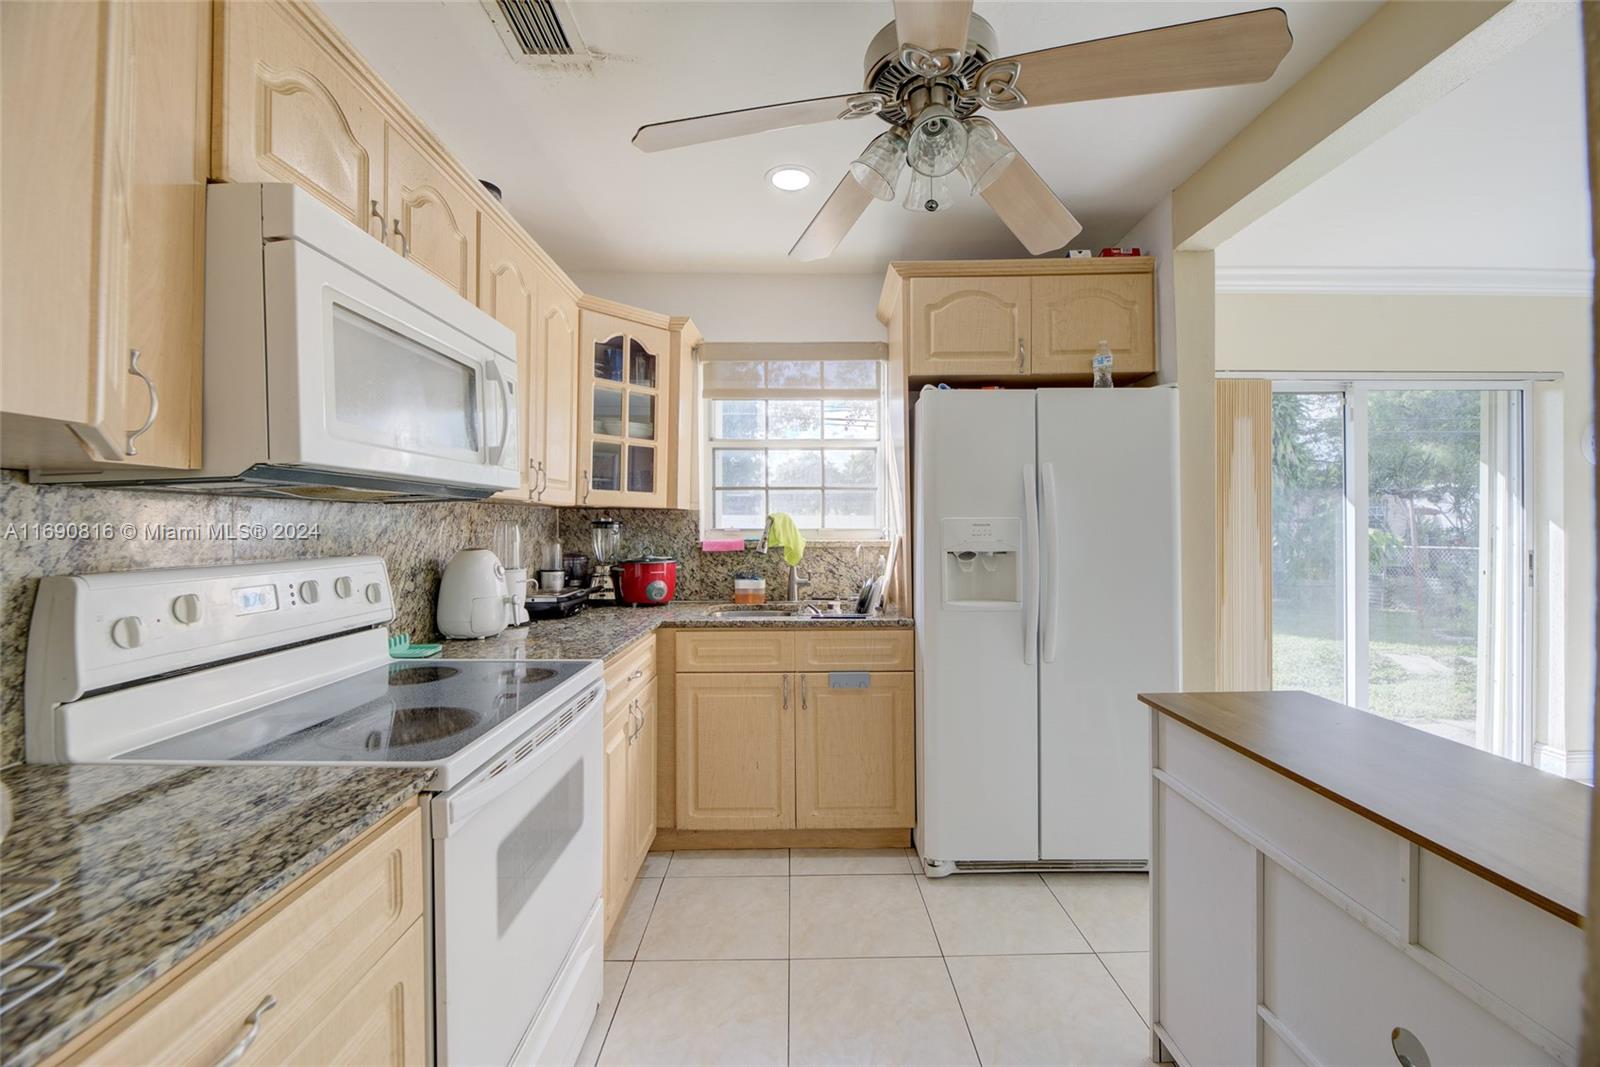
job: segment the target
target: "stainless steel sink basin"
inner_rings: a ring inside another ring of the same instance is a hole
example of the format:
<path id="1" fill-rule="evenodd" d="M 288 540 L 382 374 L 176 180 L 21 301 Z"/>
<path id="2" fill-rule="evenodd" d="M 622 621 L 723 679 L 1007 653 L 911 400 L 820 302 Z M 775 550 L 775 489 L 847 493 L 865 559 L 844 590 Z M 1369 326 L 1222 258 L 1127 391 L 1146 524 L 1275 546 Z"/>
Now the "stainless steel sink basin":
<path id="1" fill-rule="evenodd" d="M 739 605 L 718 609 L 710 613 L 709 617 L 718 620 L 730 620 L 789 619 L 797 621 L 811 621 L 822 622 L 844 620 L 863 620 L 871 617 L 864 614 L 829 610 L 809 604 L 795 605 Z"/>

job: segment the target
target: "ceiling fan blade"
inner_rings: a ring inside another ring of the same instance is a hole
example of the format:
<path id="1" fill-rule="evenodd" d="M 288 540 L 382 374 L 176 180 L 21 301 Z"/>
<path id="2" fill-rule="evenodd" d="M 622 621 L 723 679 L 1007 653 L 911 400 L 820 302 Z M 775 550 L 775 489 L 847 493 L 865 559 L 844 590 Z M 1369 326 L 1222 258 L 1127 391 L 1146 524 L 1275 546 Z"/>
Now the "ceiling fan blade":
<path id="1" fill-rule="evenodd" d="M 651 152 L 743 136 L 750 134 L 825 122 L 844 117 L 855 117 L 875 113 L 887 100 L 882 94 L 858 92 L 710 114 L 645 125 L 636 130 L 632 143 L 641 150 Z"/>
<path id="2" fill-rule="evenodd" d="M 1031 254 L 1041 255 L 1064 247 L 1082 230 L 1082 226 L 1023 157 L 1019 153 L 982 192 L 983 198 Z"/>
<path id="3" fill-rule="evenodd" d="M 790 251 L 789 256 L 797 260 L 810 261 L 825 258 L 831 254 L 858 219 L 873 197 L 848 171 Z"/>
<path id="4" fill-rule="evenodd" d="M 1284 10 L 1269 8 L 1078 43 L 997 59 L 985 65 L 978 74 L 979 99 L 996 110 L 1261 82 L 1272 76 L 1293 43 Z"/>
<path id="5" fill-rule="evenodd" d="M 972 0 L 895 0 L 894 9 L 899 43 L 903 47 L 914 46 L 929 52 L 947 50 L 964 51 L 968 42 L 969 21 L 972 9 Z"/>

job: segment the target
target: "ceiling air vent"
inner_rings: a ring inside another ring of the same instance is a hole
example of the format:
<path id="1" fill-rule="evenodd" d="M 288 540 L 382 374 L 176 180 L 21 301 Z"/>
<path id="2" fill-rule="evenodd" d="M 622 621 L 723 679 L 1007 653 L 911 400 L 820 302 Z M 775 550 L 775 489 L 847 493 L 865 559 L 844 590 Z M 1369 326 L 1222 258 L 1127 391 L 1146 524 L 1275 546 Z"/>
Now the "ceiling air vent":
<path id="1" fill-rule="evenodd" d="M 483 6 L 500 35 L 511 57 L 520 63 L 537 64 L 569 62 L 587 62 L 592 57 L 579 35 L 570 5 L 564 0 L 483 0 Z"/>

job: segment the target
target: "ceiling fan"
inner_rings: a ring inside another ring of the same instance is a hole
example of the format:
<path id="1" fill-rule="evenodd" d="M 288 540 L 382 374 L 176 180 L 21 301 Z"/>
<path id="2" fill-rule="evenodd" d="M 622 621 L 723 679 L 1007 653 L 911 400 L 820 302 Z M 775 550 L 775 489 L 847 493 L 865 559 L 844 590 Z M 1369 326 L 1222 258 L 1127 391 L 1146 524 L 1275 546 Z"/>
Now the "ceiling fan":
<path id="1" fill-rule="evenodd" d="M 863 91 L 698 116 L 642 126 L 632 140 L 639 149 L 651 152 L 804 125 L 875 115 L 890 125 L 857 158 L 788 254 L 795 259 L 815 261 L 831 254 L 873 198 L 893 201 L 902 172 L 912 172 L 903 203 L 908 210 L 933 212 L 949 206 L 958 174 L 983 198 L 1032 255 L 1063 248 L 1083 228 L 980 108 L 1000 110 L 1260 82 L 1270 77 L 1293 43 L 1284 10 L 1269 8 L 996 58 L 995 34 L 985 19 L 972 13 L 972 0 L 894 0 L 895 19 L 876 35 L 867 48 Z"/>

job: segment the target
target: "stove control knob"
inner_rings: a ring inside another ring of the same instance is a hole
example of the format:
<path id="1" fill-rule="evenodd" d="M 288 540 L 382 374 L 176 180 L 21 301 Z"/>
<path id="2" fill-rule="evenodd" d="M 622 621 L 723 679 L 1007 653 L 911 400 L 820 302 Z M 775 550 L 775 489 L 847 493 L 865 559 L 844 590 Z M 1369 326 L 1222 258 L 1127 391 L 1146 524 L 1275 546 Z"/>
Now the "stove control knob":
<path id="1" fill-rule="evenodd" d="M 315 604 L 318 600 L 320 595 L 319 584 L 316 580 L 307 580 L 300 584 L 298 590 L 300 599 L 307 604 Z"/>
<path id="2" fill-rule="evenodd" d="M 111 628 L 111 636 L 114 643 L 118 646 L 125 649 L 133 649 L 139 647 L 143 642 L 142 620 L 136 616 L 127 616 L 116 619 Z"/>
<path id="3" fill-rule="evenodd" d="M 371 603 L 376 604 L 382 601 L 382 586 L 378 583 L 374 582 L 368 584 L 365 588 L 365 593 L 366 599 Z"/>
<path id="4" fill-rule="evenodd" d="M 198 622 L 202 616 L 201 602 L 197 594 L 182 594 L 172 602 L 171 611 L 174 618 L 179 622 L 186 625 L 191 625 Z"/>
<path id="5" fill-rule="evenodd" d="M 348 598 L 353 595 L 354 590 L 352 578 L 346 576 L 342 576 L 335 579 L 334 586 L 335 595 L 342 599 Z"/>

